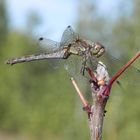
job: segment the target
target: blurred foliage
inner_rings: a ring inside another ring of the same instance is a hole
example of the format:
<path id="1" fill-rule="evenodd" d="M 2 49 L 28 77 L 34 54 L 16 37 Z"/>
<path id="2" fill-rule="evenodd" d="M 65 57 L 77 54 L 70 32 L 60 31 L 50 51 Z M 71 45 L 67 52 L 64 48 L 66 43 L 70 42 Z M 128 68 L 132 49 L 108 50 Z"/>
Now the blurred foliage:
<path id="1" fill-rule="evenodd" d="M 8 29 L 8 18 L 6 9 L 6 5 L 4 0 L 1 0 L 0 3 L 0 45 L 6 41 Z"/>
<path id="2" fill-rule="evenodd" d="M 72 86 L 67 73 L 62 66 L 58 69 L 53 69 L 51 66 L 58 62 L 50 61 L 45 61 L 25 63 L 13 66 L 8 66 L 4 64 L 5 60 L 10 57 L 20 56 L 37 52 L 38 49 L 36 41 L 32 35 L 28 32 L 24 33 L 10 29 L 9 32 L 8 21 L 8 14 L 7 16 L 5 1 L 1 0 L 0 3 L 0 86 L 0 138 L 6 136 L 10 139 L 30 139 L 72 140 L 81 140 L 90 139 L 86 113 L 81 110 L 82 106 Z M 139 48 L 139 37 L 140 33 L 139 24 L 140 15 L 139 4 L 140 4 L 138 0 L 133 0 L 133 10 L 130 15 L 125 16 L 125 12 L 120 14 L 115 22 L 109 22 L 109 17 L 104 17 L 98 14 L 98 10 L 91 0 L 83 0 L 79 2 L 77 23 L 76 23 L 78 32 L 83 36 L 94 41 L 99 41 L 106 46 L 106 49 L 109 50 L 105 64 L 110 65 L 109 70 L 116 71 L 119 69 L 116 65 L 117 61 L 111 61 L 110 53 L 114 56 L 118 56 L 118 59 L 127 61 Z M 105 122 L 103 130 L 103 139 L 117 140 L 132 139 L 134 140 L 139 139 L 140 121 L 140 112 L 139 108 L 140 104 L 139 100 L 140 96 L 139 91 L 139 87 L 134 85 L 128 84 L 128 82 L 135 83 L 134 74 L 130 71 L 129 75 L 125 76 L 125 73 L 120 80 L 121 84 L 120 88 L 116 83 L 112 90 L 110 99 L 107 106 L 107 113 L 105 118 Z M 35 26 L 41 23 L 39 18 L 33 12 L 28 18 L 28 22 L 30 26 L 30 31 L 35 30 Z M 91 100 L 91 95 L 89 95 L 90 91 L 87 90 L 86 98 Z M 140 66 L 136 62 L 135 67 Z M 127 7 L 127 1 L 125 3 Z"/>

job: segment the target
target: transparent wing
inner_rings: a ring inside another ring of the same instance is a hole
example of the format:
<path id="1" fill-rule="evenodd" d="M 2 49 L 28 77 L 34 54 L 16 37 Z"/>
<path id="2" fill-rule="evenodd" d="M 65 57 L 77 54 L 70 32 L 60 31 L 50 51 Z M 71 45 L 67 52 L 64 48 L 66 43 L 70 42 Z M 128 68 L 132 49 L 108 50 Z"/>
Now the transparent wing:
<path id="1" fill-rule="evenodd" d="M 133 64 L 119 77 L 118 81 L 119 79 L 119 82 L 124 84 L 136 86 L 137 84 L 137 86 L 140 85 L 140 72 L 139 68 L 133 66 Z M 111 77 L 123 67 L 121 66 L 124 66 L 128 60 L 124 59 L 124 57 L 116 58 L 108 53 L 106 53 L 106 54 L 102 56 L 101 60 L 106 64 L 110 75 L 111 75 Z"/>
<path id="2" fill-rule="evenodd" d="M 60 46 L 62 46 L 60 47 L 67 46 L 73 42 L 76 41 L 77 38 L 78 40 L 79 36 L 77 33 L 75 33 L 71 26 L 68 26 L 64 31 L 62 35 L 61 42 L 60 40 L 61 44 Z"/>
<path id="3" fill-rule="evenodd" d="M 70 44 L 74 42 L 75 40 L 79 38 L 78 34 L 74 32 L 74 31 L 71 26 L 68 26 L 64 31 L 61 38 L 61 41 L 59 42 L 54 41 L 50 39 L 48 39 L 44 37 L 40 37 L 39 40 L 39 46 L 43 48 L 45 48 L 49 50 L 53 50 L 51 51 L 58 49 L 65 47 L 66 47 Z"/>
<path id="4" fill-rule="evenodd" d="M 66 60 L 63 61 L 65 61 L 64 63 L 64 67 L 67 72 L 69 76 L 70 77 L 74 77 L 74 78 L 78 84 L 78 85 L 83 93 L 87 93 L 85 92 L 90 89 L 88 77 L 87 79 L 87 75 L 83 76 L 80 72 L 81 71 L 82 63 L 83 62 L 81 57 L 79 57 L 75 55 L 72 56 Z M 86 75 L 86 72 L 85 73 Z"/>
<path id="5" fill-rule="evenodd" d="M 60 43 L 52 40 L 50 39 L 44 38 L 46 37 L 42 37 L 40 38 L 39 39 L 39 46 L 48 50 L 48 51 L 52 51 L 56 50 L 60 48 Z"/>

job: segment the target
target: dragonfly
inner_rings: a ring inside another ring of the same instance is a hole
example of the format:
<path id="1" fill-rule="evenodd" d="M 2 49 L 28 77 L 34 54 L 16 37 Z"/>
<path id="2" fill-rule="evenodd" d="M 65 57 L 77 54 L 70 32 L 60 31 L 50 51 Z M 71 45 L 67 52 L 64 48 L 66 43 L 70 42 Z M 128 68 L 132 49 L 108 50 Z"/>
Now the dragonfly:
<path id="1" fill-rule="evenodd" d="M 39 42 L 40 46 L 45 46 L 49 48 L 52 48 L 52 51 L 48 53 L 47 52 L 38 54 L 34 54 L 26 56 L 24 56 L 7 60 L 6 63 L 12 65 L 19 63 L 26 62 L 42 60 L 47 59 L 67 59 L 72 55 L 76 55 L 82 58 L 82 64 L 80 72 L 84 75 L 87 64 L 88 61 L 93 62 L 94 60 L 94 62 L 101 56 L 105 53 L 105 47 L 101 44 L 98 42 L 94 42 L 87 40 L 83 39 L 73 30 L 71 26 L 68 26 L 64 31 L 62 35 L 61 40 L 62 41 L 58 42 L 42 37 L 39 38 Z"/>
<path id="2" fill-rule="evenodd" d="M 58 42 L 48 39 L 44 37 L 40 37 L 39 40 L 39 45 L 42 47 L 51 48 L 51 51 L 42 53 L 29 55 L 16 58 L 13 58 L 6 61 L 7 64 L 13 65 L 18 63 L 34 61 L 42 60 L 55 59 L 66 59 L 64 60 L 70 59 L 71 56 L 78 56 L 82 60 L 82 64 L 79 66 L 81 67 L 80 72 L 83 75 L 85 75 L 85 71 L 89 63 L 93 70 L 96 70 L 97 66 L 99 63 L 100 58 L 104 56 L 105 58 L 107 53 L 108 54 L 109 54 L 106 50 L 106 49 L 102 44 L 98 42 L 94 42 L 83 38 L 79 36 L 79 34 L 74 31 L 71 26 L 68 26 L 64 31 L 61 38 L 60 42 Z M 116 63 L 117 64 L 121 62 L 117 59 L 112 57 L 112 63 Z M 134 69 L 140 74 L 140 72 L 137 68 L 132 68 L 133 70 L 130 70 L 134 72 L 134 70 Z M 138 75 L 135 77 L 139 77 Z M 118 61 L 113 61 L 116 60 Z M 69 68 L 72 69 L 74 68 Z"/>

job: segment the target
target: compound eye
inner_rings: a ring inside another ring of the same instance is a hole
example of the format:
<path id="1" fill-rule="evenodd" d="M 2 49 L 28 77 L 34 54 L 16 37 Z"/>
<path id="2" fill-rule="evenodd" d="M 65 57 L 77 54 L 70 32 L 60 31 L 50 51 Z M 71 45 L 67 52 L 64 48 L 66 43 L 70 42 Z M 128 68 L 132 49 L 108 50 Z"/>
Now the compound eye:
<path id="1" fill-rule="evenodd" d="M 103 48 L 101 48 L 98 53 L 97 56 L 97 58 L 101 56 L 105 53 L 105 49 Z"/>
<path id="2" fill-rule="evenodd" d="M 94 55 L 98 53 L 100 50 L 100 46 L 97 44 L 96 43 L 94 48 L 93 48 L 92 52 Z"/>

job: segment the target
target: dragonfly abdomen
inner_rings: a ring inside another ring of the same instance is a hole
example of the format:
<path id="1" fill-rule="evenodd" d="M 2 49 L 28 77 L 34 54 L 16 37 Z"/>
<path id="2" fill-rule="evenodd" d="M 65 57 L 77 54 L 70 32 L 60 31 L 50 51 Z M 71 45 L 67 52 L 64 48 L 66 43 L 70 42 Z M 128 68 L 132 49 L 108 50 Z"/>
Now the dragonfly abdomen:
<path id="1" fill-rule="evenodd" d="M 13 65 L 18 63 L 27 62 L 39 60 L 52 59 L 64 59 L 68 58 L 68 54 L 64 54 L 66 53 L 66 50 L 64 49 L 62 50 L 61 50 L 51 53 L 44 53 L 32 55 L 20 57 L 19 58 L 15 58 L 7 60 L 6 63 L 7 64 Z"/>

